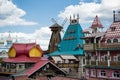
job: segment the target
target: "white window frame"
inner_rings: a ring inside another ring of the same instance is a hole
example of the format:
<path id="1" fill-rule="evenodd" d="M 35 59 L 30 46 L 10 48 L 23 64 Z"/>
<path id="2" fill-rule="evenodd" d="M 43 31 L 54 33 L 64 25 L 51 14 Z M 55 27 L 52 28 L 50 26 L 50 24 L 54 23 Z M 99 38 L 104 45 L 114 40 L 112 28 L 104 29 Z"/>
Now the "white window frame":
<path id="1" fill-rule="evenodd" d="M 118 71 L 116 72 L 119 72 L 115 74 L 115 70 L 113 73 L 113 77 L 115 78 L 120 78 L 120 74 L 120 72 Z M 119 76 L 119 77 L 117 77 L 118 74 Z M 115 76 L 115 75 L 116 75 L 116 76 Z"/>

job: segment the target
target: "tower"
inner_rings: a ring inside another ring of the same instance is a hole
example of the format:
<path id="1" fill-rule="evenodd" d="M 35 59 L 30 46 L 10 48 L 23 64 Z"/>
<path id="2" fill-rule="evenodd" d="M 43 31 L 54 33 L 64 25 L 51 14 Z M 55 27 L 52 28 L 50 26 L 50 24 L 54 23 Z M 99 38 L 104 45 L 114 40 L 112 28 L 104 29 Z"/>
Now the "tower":
<path id="1" fill-rule="evenodd" d="M 97 15 L 96 16 L 90 28 L 92 28 L 92 33 L 96 33 L 100 31 L 99 30 L 103 28 L 103 27 Z"/>
<path id="2" fill-rule="evenodd" d="M 48 49 L 48 53 L 50 53 L 56 50 L 57 48 L 58 43 L 62 40 L 61 39 L 60 31 L 64 28 L 60 25 L 52 18 L 51 20 L 53 20 L 51 21 L 55 23 L 53 25 L 49 27 L 51 29 L 52 33 L 49 43 Z"/>
<path id="3" fill-rule="evenodd" d="M 7 40 L 7 47 L 11 47 L 12 43 L 12 39 L 10 34 L 10 30 L 9 33 Z"/>
<path id="4" fill-rule="evenodd" d="M 0 47 L 3 47 L 4 46 L 4 42 L 3 35 L 1 35 L 0 42 Z"/>

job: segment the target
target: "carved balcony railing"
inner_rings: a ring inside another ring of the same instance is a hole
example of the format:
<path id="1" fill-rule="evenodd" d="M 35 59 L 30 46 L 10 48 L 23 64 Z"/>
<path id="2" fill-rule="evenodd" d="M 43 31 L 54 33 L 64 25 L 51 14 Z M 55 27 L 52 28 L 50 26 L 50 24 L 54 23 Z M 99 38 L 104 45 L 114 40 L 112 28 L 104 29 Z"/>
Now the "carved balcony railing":
<path id="1" fill-rule="evenodd" d="M 93 51 L 94 49 L 94 44 L 84 44 L 84 50 L 87 51 Z"/>
<path id="2" fill-rule="evenodd" d="M 120 66 L 120 61 L 111 61 L 110 65 L 113 66 Z"/>
<path id="3" fill-rule="evenodd" d="M 99 46 L 99 48 L 115 48 L 120 49 L 120 43 L 100 43 Z"/>
<path id="4" fill-rule="evenodd" d="M 79 64 L 75 63 L 57 63 L 56 65 L 61 68 L 78 68 L 79 66 Z"/>
<path id="5" fill-rule="evenodd" d="M 97 49 L 99 45 L 95 43 L 90 43 L 88 44 L 84 44 L 84 50 L 87 51 L 92 51 Z"/>
<path id="6" fill-rule="evenodd" d="M 91 61 L 91 67 L 92 66 L 108 66 L 108 62 L 106 61 L 98 61 L 98 65 L 96 65 L 96 61 Z M 113 67 L 120 67 L 120 61 L 110 61 L 110 66 Z M 90 65 L 90 64 L 86 64 L 89 65 Z"/>

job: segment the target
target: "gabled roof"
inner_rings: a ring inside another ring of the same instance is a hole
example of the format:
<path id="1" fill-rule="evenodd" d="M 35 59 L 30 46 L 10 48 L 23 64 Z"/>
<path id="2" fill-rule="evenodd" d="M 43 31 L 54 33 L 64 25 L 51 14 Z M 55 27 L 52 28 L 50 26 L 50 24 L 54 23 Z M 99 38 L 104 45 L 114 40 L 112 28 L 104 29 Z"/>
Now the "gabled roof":
<path id="1" fill-rule="evenodd" d="M 42 50 L 39 45 L 38 45 L 35 43 L 25 43 L 27 44 L 21 43 L 14 43 L 10 49 L 13 48 L 16 50 L 16 57 L 22 55 L 23 55 L 29 56 L 29 52 L 33 47 L 37 47 L 42 53 Z"/>
<path id="2" fill-rule="evenodd" d="M 49 63 L 61 71 L 65 74 L 67 74 L 59 68 L 54 64 L 46 59 L 47 60 L 41 60 L 34 64 L 34 66 L 27 70 L 24 74 L 29 76 L 33 74 L 33 73 L 37 71 L 47 64 Z"/>
<path id="3" fill-rule="evenodd" d="M 84 36 L 84 35 L 82 31 L 82 29 L 79 23 L 76 24 L 70 24 L 68 27 L 62 40 L 58 46 L 58 47 L 57 51 L 54 52 L 50 54 L 50 56 L 59 55 L 83 55 L 83 48 L 82 50 L 83 44 L 83 39 L 80 38 Z"/>
<path id="4" fill-rule="evenodd" d="M 98 28 L 96 27 L 100 28 L 104 28 L 103 27 L 97 15 L 96 16 L 90 28 Z"/>
<path id="5" fill-rule="evenodd" d="M 112 38 L 120 38 L 120 22 L 113 22 L 109 28 L 107 30 L 104 37 L 105 39 Z"/>

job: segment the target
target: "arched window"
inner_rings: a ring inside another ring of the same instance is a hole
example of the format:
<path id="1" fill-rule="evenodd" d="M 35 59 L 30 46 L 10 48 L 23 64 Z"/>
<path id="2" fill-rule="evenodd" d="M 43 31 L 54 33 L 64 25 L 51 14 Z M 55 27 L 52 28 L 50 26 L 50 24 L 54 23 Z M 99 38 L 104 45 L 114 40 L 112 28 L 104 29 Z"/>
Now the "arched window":
<path id="1" fill-rule="evenodd" d="M 116 39 L 113 39 L 113 43 L 118 43 L 118 39 L 114 38 Z"/>
<path id="2" fill-rule="evenodd" d="M 111 43 L 111 40 L 109 39 L 108 38 L 107 43 Z"/>
<path id="3" fill-rule="evenodd" d="M 118 71 L 114 71 L 114 75 L 113 73 L 114 77 L 120 77 L 120 73 Z"/>
<path id="4" fill-rule="evenodd" d="M 101 76 L 106 76 L 106 74 L 104 70 L 101 70 Z"/>

